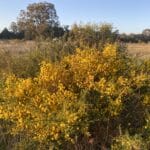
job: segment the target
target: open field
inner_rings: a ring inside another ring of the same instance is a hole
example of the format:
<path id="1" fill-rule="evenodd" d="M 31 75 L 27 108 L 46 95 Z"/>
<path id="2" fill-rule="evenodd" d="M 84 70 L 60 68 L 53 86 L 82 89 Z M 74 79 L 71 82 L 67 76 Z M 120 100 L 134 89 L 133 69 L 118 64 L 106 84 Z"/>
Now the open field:
<path id="1" fill-rule="evenodd" d="M 150 58 L 150 43 L 147 44 L 143 43 L 136 43 L 134 44 L 127 44 L 127 48 L 129 53 L 130 54 L 136 57 L 141 58 Z"/>
<path id="2" fill-rule="evenodd" d="M 36 43 L 32 41 L 25 41 L 11 40 L 8 40 L 4 41 L 0 41 L 0 50 L 9 51 L 15 53 L 19 53 L 32 50 L 36 47 Z M 128 53 L 135 57 L 140 58 L 150 58 L 150 43 L 147 44 L 143 43 L 129 43 L 131 44 L 127 44 Z"/>
<path id="3" fill-rule="evenodd" d="M 34 49 L 35 45 L 35 42 L 30 41 L 26 41 L 14 40 L 6 40 L 2 41 L 1 39 L 0 44 L 0 50 L 9 51 L 15 53 L 28 51 Z"/>

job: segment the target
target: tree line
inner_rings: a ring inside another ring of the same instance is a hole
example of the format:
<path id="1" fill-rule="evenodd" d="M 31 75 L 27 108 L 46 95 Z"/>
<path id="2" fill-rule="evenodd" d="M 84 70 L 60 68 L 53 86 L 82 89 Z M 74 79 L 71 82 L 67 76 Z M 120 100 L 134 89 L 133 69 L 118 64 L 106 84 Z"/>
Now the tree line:
<path id="1" fill-rule="evenodd" d="M 146 29 L 140 34 L 120 34 L 118 30 L 113 31 L 113 27 L 109 24 L 101 25 L 88 24 L 84 26 L 75 24 L 71 27 L 67 26 L 61 26 L 54 4 L 47 2 L 40 2 L 38 3 L 33 3 L 28 5 L 26 9 L 27 10 L 21 10 L 17 18 L 16 22 L 13 21 L 10 26 L 10 29 L 4 28 L 0 34 L 0 39 L 20 39 L 33 40 L 39 38 L 45 39 L 49 38 L 51 39 L 58 38 L 62 37 L 67 40 L 68 39 L 76 38 L 86 42 L 93 41 L 97 41 L 101 40 L 103 42 L 106 37 L 111 37 L 111 40 L 116 40 L 127 43 L 129 42 L 131 43 L 144 42 L 146 43 L 150 41 L 150 29 Z"/>
<path id="2" fill-rule="evenodd" d="M 127 34 L 129 35 L 125 34 L 120 34 L 119 37 L 120 41 L 127 43 L 137 43 L 141 42 L 148 43 L 150 40 L 150 29 L 144 29 L 141 34 Z"/>

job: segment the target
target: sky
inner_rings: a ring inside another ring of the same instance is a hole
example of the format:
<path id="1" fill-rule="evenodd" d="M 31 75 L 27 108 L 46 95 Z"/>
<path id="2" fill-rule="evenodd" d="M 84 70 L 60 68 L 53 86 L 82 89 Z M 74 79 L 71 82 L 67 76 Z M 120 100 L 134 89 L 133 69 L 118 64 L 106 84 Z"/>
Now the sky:
<path id="1" fill-rule="evenodd" d="M 141 33 L 144 29 L 149 28 L 150 28 L 150 0 L 43 0 L 54 4 L 60 21 L 61 25 L 71 25 L 74 23 L 85 23 L 89 22 L 94 23 L 111 23 L 115 29 L 118 29 L 120 33 Z M 0 0 L 0 31 L 5 27 L 9 28 L 10 24 L 12 21 L 16 21 L 17 16 L 18 16 L 21 9 L 25 10 L 28 5 L 35 2 L 41 2 L 41 0 Z"/>

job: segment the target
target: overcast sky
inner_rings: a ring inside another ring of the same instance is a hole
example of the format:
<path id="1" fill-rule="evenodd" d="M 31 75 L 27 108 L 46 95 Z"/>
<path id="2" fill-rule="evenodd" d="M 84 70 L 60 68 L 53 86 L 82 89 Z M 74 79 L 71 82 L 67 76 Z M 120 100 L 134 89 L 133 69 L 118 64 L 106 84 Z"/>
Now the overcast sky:
<path id="1" fill-rule="evenodd" d="M 111 23 L 116 28 L 122 33 L 122 32 L 131 33 L 138 33 L 142 32 L 142 30 L 146 28 L 150 28 L 150 0 L 47 0 L 47 2 L 50 2 L 54 4 L 60 21 L 62 25 L 70 25 L 76 22 L 77 23 L 84 22 L 82 23 L 91 22 L 97 23 L 106 22 Z M 36 2 L 40 2 L 40 0 L 0 0 L 0 30 L 1 30 L 5 27 L 9 27 L 9 26 L 12 21 L 16 21 L 16 19 L 21 9 L 26 9 L 27 5 L 31 3 Z"/>

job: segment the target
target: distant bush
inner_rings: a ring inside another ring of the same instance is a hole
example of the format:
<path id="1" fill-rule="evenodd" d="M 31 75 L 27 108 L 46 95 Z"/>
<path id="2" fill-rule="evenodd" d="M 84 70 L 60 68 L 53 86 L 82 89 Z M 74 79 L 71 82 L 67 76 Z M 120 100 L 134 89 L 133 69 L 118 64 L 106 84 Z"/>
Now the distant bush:
<path id="1" fill-rule="evenodd" d="M 116 40 L 118 36 L 118 30 L 114 30 L 111 24 L 105 23 L 107 24 L 84 24 L 86 25 L 78 24 L 74 24 L 71 29 L 69 33 L 69 39 L 76 43 L 77 46 L 83 48 L 86 46 L 87 49 L 87 47 L 91 48 L 95 48 L 99 49 L 103 48 L 103 46 L 107 43 L 114 43 Z"/>

